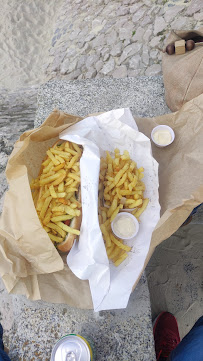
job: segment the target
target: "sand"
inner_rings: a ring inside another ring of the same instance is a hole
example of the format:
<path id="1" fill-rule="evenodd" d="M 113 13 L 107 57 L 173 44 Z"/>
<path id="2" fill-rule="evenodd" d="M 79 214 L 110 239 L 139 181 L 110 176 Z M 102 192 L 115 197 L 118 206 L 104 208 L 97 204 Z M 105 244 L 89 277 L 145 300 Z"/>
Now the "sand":
<path id="1" fill-rule="evenodd" d="M 4 87 L 10 89 L 14 89 L 23 86 L 41 83 L 44 79 L 44 74 L 43 65 L 46 60 L 55 28 L 55 23 L 62 4 L 64 0 L 51 0 L 47 1 L 41 0 L 10 0 L 1 2 L 0 13 L 0 88 Z"/>
<path id="2" fill-rule="evenodd" d="M 202 285 L 202 252 L 203 246 L 202 244 L 203 224 L 190 224 L 182 227 L 173 235 L 168 239 L 161 243 L 156 249 L 146 269 L 150 293 L 152 313 L 153 320 L 161 311 L 168 311 L 174 314 L 177 318 L 181 337 L 185 336 L 203 312 L 202 305 L 203 294 Z"/>

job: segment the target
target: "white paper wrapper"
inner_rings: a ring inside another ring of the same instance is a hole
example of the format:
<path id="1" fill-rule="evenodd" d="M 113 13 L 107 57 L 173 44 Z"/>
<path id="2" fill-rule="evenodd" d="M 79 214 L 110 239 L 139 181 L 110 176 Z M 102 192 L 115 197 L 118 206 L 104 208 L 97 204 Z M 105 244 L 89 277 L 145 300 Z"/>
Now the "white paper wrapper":
<path id="1" fill-rule="evenodd" d="M 74 244 L 67 258 L 67 262 L 70 268 L 75 275 L 80 278 L 89 280 L 93 303 L 95 311 L 124 308 L 126 307 L 134 284 L 138 278 L 144 264 L 149 249 L 152 233 L 160 217 L 160 209 L 158 193 L 158 164 L 152 156 L 151 149 L 151 142 L 144 134 L 140 133 L 129 109 L 118 109 L 101 114 L 101 115 L 89 117 L 70 127 L 59 135 L 61 139 L 73 141 L 84 146 L 84 151 L 80 162 L 81 176 L 81 188 L 83 216 L 79 242 Z M 144 166 L 145 171 L 145 175 L 143 180 L 146 186 L 145 197 L 149 198 L 150 201 L 147 208 L 140 218 L 141 222 L 139 232 L 135 238 L 125 243 L 133 247 L 128 257 L 119 267 L 115 267 L 112 263 L 109 264 L 98 220 L 98 185 L 100 161 L 100 156 L 105 156 L 105 150 L 113 152 L 115 148 L 119 148 L 121 152 L 128 150 L 132 159 L 137 162 L 138 167 Z"/>

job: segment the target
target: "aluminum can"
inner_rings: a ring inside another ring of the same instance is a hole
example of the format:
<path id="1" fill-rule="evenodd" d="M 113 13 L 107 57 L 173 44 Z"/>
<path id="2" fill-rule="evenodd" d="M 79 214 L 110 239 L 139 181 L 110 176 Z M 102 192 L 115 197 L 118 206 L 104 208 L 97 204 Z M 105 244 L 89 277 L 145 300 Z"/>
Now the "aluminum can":
<path id="1" fill-rule="evenodd" d="M 79 335 L 75 334 L 70 334 L 63 337 L 57 342 L 52 351 L 50 361 L 94 361 L 93 358 L 93 352 L 91 347 L 88 341 L 83 337 Z"/>

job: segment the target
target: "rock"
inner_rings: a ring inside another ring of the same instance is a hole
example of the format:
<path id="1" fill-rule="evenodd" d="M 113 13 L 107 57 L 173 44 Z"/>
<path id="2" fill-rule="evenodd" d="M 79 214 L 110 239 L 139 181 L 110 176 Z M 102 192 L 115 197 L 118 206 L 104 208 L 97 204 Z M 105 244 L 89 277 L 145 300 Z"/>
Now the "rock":
<path id="1" fill-rule="evenodd" d="M 152 65 L 148 68 L 146 69 L 145 74 L 146 76 L 150 76 L 159 75 L 161 74 L 161 65 L 159 64 L 154 64 Z"/>
<path id="2" fill-rule="evenodd" d="M 161 36 L 157 36 L 155 37 L 151 40 L 149 44 L 150 44 L 151 47 L 155 47 L 159 45 L 160 43 Z"/>
<path id="3" fill-rule="evenodd" d="M 106 41 L 108 45 L 112 45 L 116 43 L 117 41 L 117 32 L 113 29 L 106 37 Z"/>
<path id="4" fill-rule="evenodd" d="M 72 61 L 69 59 L 67 59 L 62 63 L 60 72 L 63 76 L 64 75 L 68 73 L 70 73 L 75 70 L 77 64 L 77 60 Z"/>
<path id="5" fill-rule="evenodd" d="M 203 12 L 195 14 L 194 15 L 194 19 L 198 21 L 202 21 L 203 19 Z"/>
<path id="6" fill-rule="evenodd" d="M 140 71 L 138 69 L 136 70 L 128 70 L 128 77 L 135 77 L 139 75 L 140 75 Z"/>
<path id="7" fill-rule="evenodd" d="M 165 13 L 164 18 L 166 22 L 170 22 L 174 19 L 176 15 L 180 13 L 185 7 L 183 6 L 175 6 L 169 9 L 165 9 Z"/>
<path id="8" fill-rule="evenodd" d="M 144 45 L 143 46 L 142 60 L 145 65 L 148 65 L 149 63 L 149 59 L 148 46 Z"/>
<path id="9" fill-rule="evenodd" d="M 78 37 L 79 32 L 80 34 L 80 29 L 78 28 L 75 29 L 74 28 L 70 34 L 69 33 L 69 38 L 71 41 L 77 39 Z M 80 38 L 82 39 L 81 35 Z"/>
<path id="10" fill-rule="evenodd" d="M 122 65 L 116 69 L 115 70 L 112 75 L 114 79 L 115 78 L 123 78 L 127 77 L 127 67 L 124 65 Z"/>
<path id="11" fill-rule="evenodd" d="M 100 70 L 101 70 L 104 64 L 103 61 L 99 60 L 95 65 L 95 67 L 98 73 Z"/>
<path id="12" fill-rule="evenodd" d="M 137 23 L 144 15 L 146 11 L 146 7 L 143 7 L 134 14 L 132 19 L 133 23 Z"/>
<path id="13" fill-rule="evenodd" d="M 106 42 L 106 39 L 104 34 L 101 34 L 97 36 L 96 37 L 92 42 L 92 47 L 95 48 L 99 46 L 104 46 Z"/>
<path id="14" fill-rule="evenodd" d="M 130 39 L 126 39 L 123 44 L 124 46 L 125 47 L 129 45 L 130 43 L 131 45 L 131 40 Z"/>
<path id="15" fill-rule="evenodd" d="M 55 72 L 60 71 L 60 67 L 62 62 L 63 62 L 65 55 L 65 53 L 61 53 L 59 52 L 54 58 L 52 65 L 52 72 Z"/>
<path id="16" fill-rule="evenodd" d="M 0 152 L 0 171 L 2 171 L 6 166 L 8 159 L 8 155 L 2 152 Z"/>
<path id="17" fill-rule="evenodd" d="M 82 28 L 82 29 L 79 34 L 78 37 L 82 38 L 80 39 L 85 39 L 88 33 L 89 33 L 89 29 L 87 25 L 86 27 Z"/>
<path id="18" fill-rule="evenodd" d="M 147 43 L 148 43 L 150 38 L 152 34 L 152 26 L 149 26 L 145 33 L 143 37 L 144 42 Z"/>
<path id="19" fill-rule="evenodd" d="M 110 55 L 109 53 L 106 53 L 103 58 L 104 62 L 105 62 L 109 59 Z"/>
<path id="20" fill-rule="evenodd" d="M 99 56 L 95 54 L 94 54 L 87 56 L 86 65 L 87 69 L 97 62 L 99 60 Z"/>
<path id="21" fill-rule="evenodd" d="M 78 78 L 78 75 L 79 77 L 81 73 L 80 69 L 78 69 L 74 71 L 65 76 L 65 79 L 68 80 L 74 80 Z"/>
<path id="22" fill-rule="evenodd" d="M 77 45 L 79 49 L 82 49 L 84 47 L 85 43 L 84 41 L 79 41 Z"/>
<path id="23" fill-rule="evenodd" d="M 110 52 L 111 55 L 114 56 L 120 56 L 122 51 L 122 43 L 120 42 L 115 45 L 113 47 Z"/>
<path id="24" fill-rule="evenodd" d="M 132 38 L 132 41 L 135 41 L 142 42 L 143 36 L 145 32 L 145 29 L 139 26 L 136 31 Z"/>
<path id="25" fill-rule="evenodd" d="M 157 58 L 159 52 L 157 51 L 159 50 L 152 50 L 150 53 L 150 58 L 154 60 L 155 59 Z"/>
<path id="26" fill-rule="evenodd" d="M 122 17 L 117 19 L 115 24 L 115 28 L 120 29 L 122 28 L 124 24 L 128 21 L 128 17 L 126 16 Z"/>
<path id="27" fill-rule="evenodd" d="M 107 21 L 102 18 L 96 17 L 98 18 L 95 18 L 92 22 L 92 31 L 94 34 L 98 34 L 101 31 L 105 24 L 105 22 Z"/>
<path id="28" fill-rule="evenodd" d="M 129 67 L 132 69 L 138 69 L 140 65 L 141 58 L 140 55 L 136 55 L 132 57 L 129 61 Z"/>
<path id="29" fill-rule="evenodd" d="M 94 68 L 89 68 L 87 73 L 85 74 L 85 78 L 88 79 L 94 78 L 96 76 L 97 72 Z"/>
<path id="30" fill-rule="evenodd" d="M 129 7 L 125 6 L 121 6 L 117 11 L 117 16 L 123 16 L 128 14 L 130 10 Z"/>
<path id="31" fill-rule="evenodd" d="M 119 61 L 120 63 L 120 64 L 128 58 L 128 57 L 133 55 L 140 51 L 140 50 L 142 46 L 140 43 L 134 43 L 129 45 L 125 48 L 124 49 Z"/>
<path id="32" fill-rule="evenodd" d="M 85 42 L 88 42 L 94 39 L 95 38 L 95 34 L 91 33 L 89 33 L 85 39 Z"/>
<path id="33" fill-rule="evenodd" d="M 130 23 L 129 24 L 127 27 L 125 23 L 123 26 L 124 27 L 120 29 L 119 32 L 119 39 L 122 40 L 131 39 L 133 30 L 134 30 L 134 24 Z"/>
<path id="34" fill-rule="evenodd" d="M 141 2 L 137 2 L 139 3 L 136 3 L 130 7 L 130 13 L 133 14 L 139 9 L 142 7 L 143 3 Z"/>
<path id="35" fill-rule="evenodd" d="M 180 17 L 176 19 L 171 23 L 171 28 L 175 30 L 180 30 L 185 28 L 186 27 L 190 28 L 188 20 L 190 20 L 186 17 Z"/>
<path id="36" fill-rule="evenodd" d="M 72 48 L 68 47 L 65 55 L 66 58 L 73 58 L 77 53 L 76 48 Z"/>
<path id="37" fill-rule="evenodd" d="M 143 0 L 143 3 L 147 6 L 151 7 L 152 3 L 151 0 Z M 164 0 L 162 0 L 162 1 L 163 1 Z"/>
<path id="38" fill-rule="evenodd" d="M 84 74 L 80 74 L 77 79 L 79 80 L 83 80 L 84 78 Z"/>
<path id="39" fill-rule="evenodd" d="M 79 59 L 77 64 L 77 68 L 81 68 L 86 62 L 87 58 L 87 55 L 81 55 Z"/>
<path id="40" fill-rule="evenodd" d="M 100 72 L 104 74 L 105 75 L 106 75 L 111 72 L 114 68 L 115 64 L 115 62 L 113 58 L 110 58 L 108 61 L 103 67 Z"/>
<path id="41" fill-rule="evenodd" d="M 104 47 L 100 52 L 102 57 L 106 56 L 105 55 L 110 53 L 110 49 L 108 47 Z"/>
<path id="42" fill-rule="evenodd" d="M 82 49 L 82 53 L 88 53 L 88 52 L 91 48 L 89 41 L 87 44 L 86 42 Z"/>
<path id="43" fill-rule="evenodd" d="M 203 9 L 202 0 L 192 0 L 190 6 L 189 4 L 188 8 L 186 12 L 186 15 L 192 16 L 193 14 L 198 12 L 199 11 Z"/>
<path id="44" fill-rule="evenodd" d="M 167 26 L 166 22 L 165 21 L 162 17 L 156 17 L 154 25 L 154 34 L 156 35 L 164 30 Z"/>
<path id="45" fill-rule="evenodd" d="M 141 26 L 144 27 L 148 24 L 152 22 L 152 18 L 147 15 L 146 15 L 142 21 L 141 22 Z"/>
<path id="46" fill-rule="evenodd" d="M 104 33 L 104 34 L 108 33 L 108 32 L 115 24 L 117 20 L 117 18 L 109 19 L 107 17 L 107 21 L 103 28 L 100 32 L 100 33 Z M 117 26 L 114 27 L 117 28 Z M 119 18 L 122 19 L 124 18 Z M 125 22 L 125 19 L 124 20 Z"/>
<path id="47" fill-rule="evenodd" d="M 104 75 L 100 73 L 97 73 L 96 77 L 94 78 L 99 79 L 104 78 Z"/>

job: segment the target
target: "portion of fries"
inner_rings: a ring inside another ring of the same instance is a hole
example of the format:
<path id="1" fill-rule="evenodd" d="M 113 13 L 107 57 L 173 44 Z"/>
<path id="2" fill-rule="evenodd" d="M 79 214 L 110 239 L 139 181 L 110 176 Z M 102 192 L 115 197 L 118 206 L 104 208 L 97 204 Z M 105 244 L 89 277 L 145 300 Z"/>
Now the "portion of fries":
<path id="1" fill-rule="evenodd" d="M 32 191 L 32 195 L 35 207 L 41 223 L 48 234 L 50 239 L 55 245 L 64 241 L 67 233 L 79 235 L 81 231 L 69 227 L 72 218 L 79 216 L 81 212 L 81 203 L 76 198 L 75 192 L 78 192 L 80 185 L 80 168 L 79 163 L 82 153 L 82 149 L 76 144 L 67 141 L 63 142 L 59 141 L 46 152 L 47 155 L 42 164 L 38 178 L 32 180 L 30 186 Z"/>
<path id="2" fill-rule="evenodd" d="M 142 180 L 144 171 L 143 167 L 138 169 L 136 163 L 130 159 L 129 153 L 125 150 L 123 155 L 120 155 L 119 149 L 114 149 L 115 156 L 113 159 L 108 151 L 106 153 L 106 159 L 101 158 L 99 184 L 99 221 L 105 244 L 108 257 L 114 264 L 116 266 L 120 265 L 127 257 L 131 247 L 124 244 L 122 240 L 115 237 L 111 230 L 111 223 L 114 219 L 121 209 L 127 209 L 139 220 L 140 215 L 142 214 L 148 205 L 149 199 L 144 199 L 145 185 Z"/>

